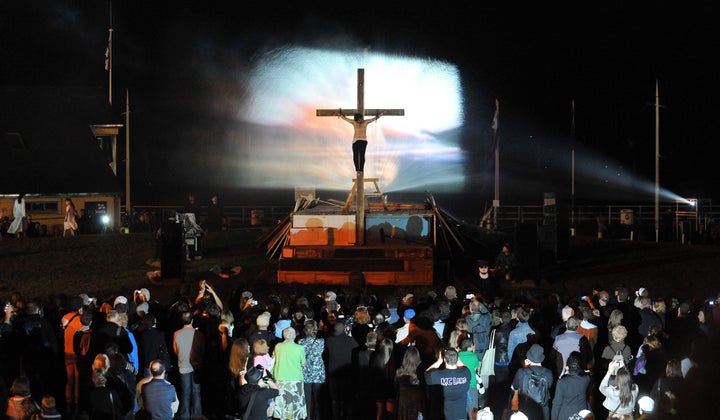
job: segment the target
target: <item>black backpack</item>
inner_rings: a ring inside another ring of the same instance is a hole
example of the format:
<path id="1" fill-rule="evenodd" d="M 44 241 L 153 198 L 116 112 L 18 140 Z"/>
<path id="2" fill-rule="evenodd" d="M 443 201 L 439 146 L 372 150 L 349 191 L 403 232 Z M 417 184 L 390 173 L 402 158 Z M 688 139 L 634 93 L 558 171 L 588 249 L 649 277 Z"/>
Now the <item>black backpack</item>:
<path id="1" fill-rule="evenodd" d="M 545 376 L 540 373 L 535 371 L 532 367 L 529 367 L 530 374 L 526 376 L 523 386 L 523 393 L 538 404 L 544 407 L 548 405 L 550 397 L 550 393 L 549 391 L 550 385 Z"/>

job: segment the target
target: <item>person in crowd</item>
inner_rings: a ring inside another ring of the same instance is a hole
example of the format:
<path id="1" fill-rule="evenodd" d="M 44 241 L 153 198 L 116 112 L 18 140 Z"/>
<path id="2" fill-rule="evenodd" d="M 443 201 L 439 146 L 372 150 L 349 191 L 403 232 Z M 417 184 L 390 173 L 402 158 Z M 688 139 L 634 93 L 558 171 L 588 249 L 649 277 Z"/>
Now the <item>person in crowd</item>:
<path id="1" fill-rule="evenodd" d="M 307 410 L 305 400 L 303 378 L 303 367 L 306 363 L 306 358 L 303 346 L 294 342 L 297 334 L 294 328 L 288 327 L 282 331 L 283 341 L 276 345 L 273 354 L 274 363 L 272 374 L 277 383 L 278 388 L 282 390 L 275 400 L 275 410 L 272 416 L 281 419 L 303 419 L 307 417 Z"/>
<path id="2" fill-rule="evenodd" d="M 467 418 L 466 410 L 468 391 L 471 378 L 471 372 L 464 366 L 459 363 L 458 352 L 454 349 L 449 348 L 438 352 L 437 360 L 426 369 L 425 374 L 425 381 L 428 386 L 439 386 L 442 391 L 442 412 L 446 420 L 463 420 Z"/>
<path id="3" fill-rule="evenodd" d="M 376 409 L 375 416 L 376 420 L 380 420 L 393 417 L 395 393 L 394 386 L 394 377 L 396 366 L 394 362 L 393 351 L 395 347 L 393 341 L 388 338 L 383 338 L 378 345 L 376 350 L 372 353 L 369 361 L 370 381 L 372 387 L 370 393 L 375 404 Z"/>
<path id="4" fill-rule="evenodd" d="M 469 303 L 469 314 L 465 315 L 468 325 L 468 329 L 474 341 L 474 350 L 477 356 L 478 360 L 482 360 L 483 356 L 489 345 L 489 337 L 491 329 L 492 319 L 492 315 L 485 302 L 477 298 L 472 298 Z"/>
<path id="5" fill-rule="evenodd" d="M 457 321 L 462 318 L 462 309 L 464 304 L 463 300 L 458 295 L 457 288 L 453 285 L 449 285 L 445 287 L 443 295 L 437 299 L 440 308 L 446 308 L 446 310 L 441 310 L 441 320 L 444 326 L 443 331 L 439 334 L 442 338 L 443 342 L 447 343 L 451 333 L 457 326 Z"/>
<path id="6" fill-rule="evenodd" d="M 610 313 L 607 324 L 608 334 L 608 338 L 611 342 L 613 340 L 612 335 L 613 330 L 616 326 L 623 325 L 623 319 L 624 315 L 622 311 L 618 309 L 613 309 Z M 626 335 L 627 337 L 627 332 Z"/>
<path id="7" fill-rule="evenodd" d="M 356 308 L 354 315 L 354 322 L 352 326 L 350 335 L 356 340 L 362 349 L 365 345 L 365 338 L 368 333 L 373 330 L 372 320 L 368 308 L 365 306 L 360 306 Z"/>
<path id="8" fill-rule="evenodd" d="M 651 326 L 656 325 L 663 326 L 663 319 L 652 309 L 652 299 L 648 296 L 642 296 L 638 298 L 640 320 L 641 320 L 640 324 L 638 327 L 638 332 L 642 337 L 646 337 Z"/>
<path id="9" fill-rule="evenodd" d="M 257 316 L 256 321 L 257 329 L 248 336 L 248 342 L 252 351 L 254 351 L 254 342 L 259 339 L 264 339 L 271 347 L 275 340 L 273 332 L 269 330 L 271 315 L 269 312 L 265 311 Z"/>
<path id="10" fill-rule="evenodd" d="M 598 334 L 599 330 L 595 322 L 598 322 L 598 318 L 596 318 L 592 310 L 587 302 L 584 300 L 579 303 L 576 318 L 578 318 L 579 324 L 577 331 L 584 335 L 587 338 L 591 351 L 594 351 L 596 343 L 598 342 Z"/>
<path id="11" fill-rule="evenodd" d="M 139 407 L 135 406 L 134 393 L 136 385 L 135 376 L 135 370 L 133 364 L 128 360 L 126 356 L 118 351 L 117 344 L 112 342 L 107 345 L 105 352 L 110 363 L 104 372 L 107 382 L 109 382 L 109 387 L 116 387 L 118 395 L 120 395 L 123 405 L 127 411 L 124 411 L 130 419 Z"/>
<path id="12" fill-rule="evenodd" d="M 177 412 L 180 404 L 174 386 L 166 380 L 166 373 L 164 364 L 162 360 L 154 360 L 149 363 L 148 368 L 152 379 L 143 384 L 141 388 L 143 407 L 152 417 L 152 419 L 172 419 Z"/>
<path id="13" fill-rule="evenodd" d="M 357 348 L 353 355 L 354 370 L 356 379 L 354 382 L 354 411 L 358 417 L 369 418 L 375 417 L 376 412 L 373 389 L 375 385 L 370 362 L 378 346 L 378 338 L 381 342 L 386 337 L 380 336 L 375 332 L 369 332 L 366 336 L 365 346 Z"/>
<path id="14" fill-rule="evenodd" d="M 607 366 L 613 359 L 616 355 L 621 355 L 626 366 L 628 366 L 630 362 L 633 358 L 632 349 L 624 342 L 627 335 L 627 329 L 622 325 L 616 325 L 613 329 L 610 343 L 604 348 L 601 357 L 602 363 L 598 367 L 604 371 L 606 370 Z"/>
<path id="15" fill-rule="evenodd" d="M 108 343 L 112 342 L 116 343 L 120 352 L 127 355 L 133 352 L 134 348 L 126 329 L 122 325 L 121 315 L 117 310 L 113 309 L 107 311 L 104 322 L 98 329 L 94 329 L 94 349 L 100 352 L 104 351 Z"/>
<path id="16" fill-rule="evenodd" d="M 472 417 L 472 412 L 480 406 L 480 391 L 483 395 L 483 399 L 485 399 L 485 386 L 482 382 L 478 383 L 479 376 L 478 374 L 478 370 L 480 366 L 480 361 L 475 352 L 473 339 L 469 338 L 465 338 L 460 342 L 458 356 L 459 360 L 470 370 L 470 382 L 468 390 L 467 405 L 467 411 L 468 417 Z"/>
<path id="17" fill-rule="evenodd" d="M 420 353 L 414 346 L 410 346 L 404 352 L 401 366 L 395 371 L 394 385 L 396 392 L 395 402 L 396 402 L 395 410 L 396 420 L 417 420 L 425 411 L 425 394 L 423 388 L 424 384 L 418 374 L 421 361 Z"/>
<path id="18" fill-rule="evenodd" d="M 76 365 L 78 389 L 78 408 L 83 406 L 84 402 L 82 396 L 87 394 L 94 386 L 92 382 L 92 366 L 97 352 L 94 338 L 95 335 L 91 329 L 91 325 L 93 321 L 93 313 L 89 310 L 84 310 L 80 317 L 81 322 L 81 326 L 75 333 L 73 337 L 73 348 L 76 359 Z"/>
<path id="19" fill-rule="evenodd" d="M 182 313 L 181 319 L 184 325 L 181 329 L 175 331 L 173 339 L 173 350 L 177 356 L 180 381 L 181 394 L 179 416 L 180 420 L 188 420 L 196 417 L 202 414 L 201 397 L 200 375 L 202 368 L 200 364 L 202 360 L 204 352 L 204 338 L 202 332 L 196 331 L 193 325 L 193 314 L 189 310 Z"/>
<path id="20" fill-rule="evenodd" d="M 522 306 L 517 313 L 517 318 L 518 322 L 514 329 L 509 334 L 507 351 L 509 360 L 512 360 L 514 351 L 518 344 L 525 342 L 527 339 L 528 334 L 535 334 L 535 332 L 529 324 L 531 313 L 531 309 Z"/>
<path id="21" fill-rule="evenodd" d="M 233 340 L 234 322 L 234 315 L 232 311 L 228 309 L 223 309 L 220 318 L 220 322 L 218 328 L 221 338 L 221 345 L 223 352 L 229 352 Z"/>
<path id="22" fill-rule="evenodd" d="M 325 350 L 325 340 L 317 336 L 318 332 L 318 326 L 315 320 L 310 319 L 304 322 L 304 337 L 299 340 L 298 344 L 302 346 L 304 350 L 306 358 L 306 363 L 303 367 L 303 382 L 306 406 L 308 414 L 307 420 L 320 420 L 321 416 L 321 390 L 326 378 L 326 374 L 325 363 L 323 359 L 323 354 Z"/>
<path id="23" fill-rule="evenodd" d="M 267 376 L 265 370 L 261 368 L 250 367 L 244 377 L 244 384 L 239 391 L 239 401 L 241 418 L 249 420 L 265 420 L 269 418 L 268 411 L 270 401 L 274 401 L 279 395 L 279 388 L 273 379 Z"/>
<path id="24" fill-rule="evenodd" d="M 331 404 L 332 416 L 333 420 L 346 420 L 351 418 L 352 414 L 352 394 L 347 392 L 353 385 L 353 354 L 359 346 L 355 340 L 346 334 L 344 324 L 340 323 L 335 323 L 333 329 L 333 334 L 326 338 L 327 360 L 327 372 L 328 390 Z"/>
<path id="25" fill-rule="evenodd" d="M 415 310 L 411 308 L 407 308 L 403 313 L 402 319 L 403 323 L 400 327 L 396 329 L 396 342 L 401 343 L 405 339 L 406 339 L 409 333 L 410 325 L 413 319 L 416 315 Z"/>
<path id="26" fill-rule="evenodd" d="M 561 320 L 553 325 L 550 336 L 554 340 L 559 335 L 565 332 L 567 328 L 567 320 L 571 317 L 575 315 L 575 311 L 570 305 L 565 305 L 560 311 Z"/>
<path id="27" fill-rule="evenodd" d="M 516 327 L 517 319 L 512 317 L 512 312 L 509 308 L 501 311 L 501 324 L 495 328 L 495 339 L 494 343 L 495 347 L 495 375 L 490 376 L 489 381 L 488 394 L 488 401 L 492 411 L 499 412 L 506 406 L 509 398 L 509 391 L 511 382 L 513 378 L 510 374 L 510 360 L 508 356 L 508 340 L 510 332 Z"/>
<path id="28" fill-rule="evenodd" d="M 525 367 L 518 370 L 514 377 L 510 389 L 519 391 L 524 397 L 523 401 L 527 403 L 527 407 L 522 409 L 523 411 L 532 412 L 539 410 L 545 420 L 550 420 L 550 396 L 549 392 L 552 387 L 554 378 L 551 370 L 541 365 L 545 358 L 543 346 L 534 343 L 528 350 L 525 357 Z M 537 395 L 532 392 L 530 382 L 537 376 L 538 386 L 542 385 L 541 390 L 543 395 Z"/>
<path id="29" fill-rule="evenodd" d="M 58 352 L 58 340 L 55 329 L 43 312 L 42 302 L 36 300 L 27 301 L 24 315 L 19 322 L 24 341 L 22 358 L 23 362 L 22 366 L 26 375 L 30 381 L 32 394 L 36 401 L 46 394 L 53 394 L 64 369 L 60 368 L 56 363 Z"/>
<path id="30" fill-rule="evenodd" d="M 638 351 L 638 353 L 633 371 L 634 380 L 643 394 L 650 393 L 652 386 L 659 377 L 663 376 L 667 362 L 667 357 L 660 341 L 656 336 L 649 336 L 644 339 L 643 344 Z"/>
<path id="31" fill-rule="evenodd" d="M 63 418 L 57 407 L 56 400 L 53 396 L 49 395 L 42 396 L 40 407 L 41 408 L 40 412 L 30 418 L 34 420 L 60 420 Z"/>
<path id="32" fill-rule="evenodd" d="M 5 417 L 9 420 L 27 420 L 35 413 L 41 410 L 40 409 L 37 403 L 31 396 L 31 387 L 30 380 L 25 376 L 18 376 L 13 382 L 9 391 L 10 395 L 7 401 L 7 407 L 5 413 Z"/>
<path id="33" fill-rule="evenodd" d="M 567 359 L 570 353 L 576 351 L 582 355 L 582 360 L 583 366 L 587 367 L 592 360 L 592 351 L 588 339 L 582 334 L 578 332 L 579 322 L 575 316 L 570 316 L 566 322 L 566 331 L 555 338 L 553 348 L 559 352 L 562 356 L 562 366 L 567 365 Z"/>
<path id="34" fill-rule="evenodd" d="M 121 413 L 125 413 L 126 408 L 123 404 L 120 396 L 114 388 L 107 386 L 107 381 L 102 369 L 98 368 L 93 370 L 92 379 L 94 387 L 90 392 L 87 399 L 88 403 L 87 410 L 87 414 L 90 420 L 96 420 L 119 419 L 123 417 Z"/>
<path id="35" fill-rule="evenodd" d="M 140 336 L 140 360 L 141 366 L 146 366 L 141 373 L 140 377 L 146 377 L 150 375 L 150 362 L 157 359 L 163 361 L 163 368 L 167 375 L 172 368 L 172 362 L 165 332 L 158 329 L 156 317 L 151 313 L 146 313 L 143 318 L 143 323 L 146 327 Z"/>
<path id="36" fill-rule="evenodd" d="M 682 373 L 680 361 L 677 359 L 669 359 L 666 365 L 665 375 L 657 379 L 653 385 L 651 391 L 651 396 L 654 401 L 660 401 L 663 395 L 667 393 L 671 393 L 675 399 L 679 395 L 684 382 L 684 379 Z"/>
<path id="37" fill-rule="evenodd" d="M 248 367 L 252 366 L 251 363 L 252 359 L 249 345 L 246 339 L 241 337 L 236 339 L 232 344 L 230 349 L 230 353 L 228 361 L 228 369 L 230 373 L 230 378 L 227 385 L 227 396 L 229 401 L 228 408 L 231 413 L 238 414 L 240 411 L 240 406 L 239 399 L 241 387 L 243 386 Z"/>
<path id="38" fill-rule="evenodd" d="M 632 414 L 635 408 L 639 392 L 637 385 L 633 383 L 631 374 L 625 366 L 624 361 L 618 361 L 610 364 L 599 386 L 599 390 L 605 397 L 602 405 L 609 414 L 608 419 L 614 415 Z M 615 377 L 614 385 L 610 385 L 610 381 L 611 376 Z"/>
<path id="39" fill-rule="evenodd" d="M 447 341 L 443 341 L 448 344 L 446 345 L 449 347 L 458 349 L 460 343 L 462 339 L 470 337 L 469 328 L 467 320 L 465 317 L 460 317 L 456 322 L 454 328 L 450 333 Z"/>
<path id="40" fill-rule="evenodd" d="M 433 357 L 436 353 L 436 351 L 440 344 L 440 338 L 435 330 L 432 326 L 432 322 L 425 313 L 423 313 L 414 317 L 408 325 L 408 334 L 404 339 L 399 342 L 400 346 L 405 347 L 412 344 L 420 350 L 423 361 L 423 366 L 429 366 L 433 361 Z"/>
<path id="41" fill-rule="evenodd" d="M 130 388 L 115 370 L 124 368 L 117 366 L 113 366 L 109 356 L 104 353 L 100 353 L 93 359 L 92 370 L 92 380 L 93 387 L 88 394 L 86 401 L 88 402 L 87 411 L 90 412 L 93 410 L 91 398 L 93 398 L 93 392 L 97 393 L 96 388 L 98 387 L 96 373 L 102 376 L 102 386 L 113 391 L 114 396 L 117 396 L 116 400 L 119 404 L 119 410 L 115 412 L 117 418 L 132 418 L 134 403 L 134 387 Z M 113 353 L 117 355 L 117 348 L 109 350 Z M 109 343 L 108 348 L 114 345 Z M 98 392 L 102 394 L 105 392 Z"/>
<path id="42" fill-rule="evenodd" d="M 589 408 L 588 403 L 588 394 L 590 383 L 590 376 L 584 373 L 584 367 L 582 363 L 582 355 L 578 352 L 572 352 L 568 357 L 565 367 L 564 373 L 558 380 L 556 385 L 552 402 L 551 420 L 563 420 L 568 419 L 573 415 Z"/>
<path id="43" fill-rule="evenodd" d="M 80 296 L 75 295 L 68 299 L 68 312 L 61 318 L 61 324 L 63 331 L 63 337 L 65 360 L 66 375 L 65 392 L 66 409 L 69 413 L 73 413 L 77 407 L 79 390 L 77 364 L 77 360 L 74 349 L 73 340 L 75 333 L 82 327 L 81 316 L 80 312 L 84 303 Z"/>
<path id="44" fill-rule="evenodd" d="M 269 354 L 270 348 L 267 341 L 261 338 L 254 341 L 253 346 L 253 366 L 261 366 L 264 370 L 272 371 L 274 361 L 273 357 Z"/>

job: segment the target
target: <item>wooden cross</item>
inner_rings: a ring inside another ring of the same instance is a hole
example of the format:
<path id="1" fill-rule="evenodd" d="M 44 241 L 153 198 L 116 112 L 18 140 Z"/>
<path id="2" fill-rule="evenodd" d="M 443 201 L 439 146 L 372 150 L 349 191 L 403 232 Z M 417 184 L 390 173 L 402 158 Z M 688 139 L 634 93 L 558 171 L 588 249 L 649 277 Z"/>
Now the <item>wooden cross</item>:
<path id="1" fill-rule="evenodd" d="M 341 109 L 342 114 L 348 117 L 352 117 L 356 114 L 367 116 L 375 116 L 381 113 L 385 116 L 404 116 L 404 109 L 365 109 L 364 104 L 364 69 L 360 68 L 357 71 L 357 109 Z M 364 214 L 365 202 L 363 173 L 359 171 L 359 175 L 355 181 L 356 195 L 356 216 L 357 238 L 357 244 L 361 245 L 365 243 L 365 225 Z M 338 109 L 317 109 L 316 116 L 322 117 L 333 116 L 337 116 Z"/>

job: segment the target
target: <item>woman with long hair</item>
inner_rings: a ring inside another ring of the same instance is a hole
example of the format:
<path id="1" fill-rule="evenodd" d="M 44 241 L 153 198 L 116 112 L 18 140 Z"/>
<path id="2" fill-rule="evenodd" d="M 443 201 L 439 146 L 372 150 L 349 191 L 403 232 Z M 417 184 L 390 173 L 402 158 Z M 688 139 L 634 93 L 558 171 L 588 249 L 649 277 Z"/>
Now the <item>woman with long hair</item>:
<path id="1" fill-rule="evenodd" d="M 13 220 L 8 229 L 8 234 L 14 234 L 17 238 L 21 238 L 27 230 L 27 216 L 25 202 L 25 193 L 20 193 L 17 198 L 14 202 L 13 209 Z"/>
<path id="2" fill-rule="evenodd" d="M 379 344 L 377 348 L 372 354 L 370 360 L 370 373 L 371 383 L 374 385 L 371 392 L 374 397 L 376 408 L 376 420 L 381 420 L 388 416 L 392 417 L 395 396 L 394 383 L 395 368 L 393 361 L 393 351 L 395 343 L 388 338 L 384 338 Z"/>
<path id="3" fill-rule="evenodd" d="M 241 387 L 245 384 L 245 375 L 248 369 L 248 361 L 250 358 L 250 348 L 247 339 L 243 338 L 237 338 L 232 344 L 230 348 L 230 353 L 228 363 L 228 368 L 231 378 L 228 385 L 229 391 L 228 395 L 232 395 L 232 408 L 235 413 L 239 413 L 240 408 L 239 401 Z"/>
<path id="4" fill-rule="evenodd" d="M 422 361 L 420 353 L 416 347 L 410 346 L 405 351 L 403 357 L 401 366 L 396 370 L 394 383 L 396 394 L 396 420 L 415 420 L 419 418 L 419 414 L 423 412 L 425 400 L 424 388 L 418 375 L 418 369 Z"/>
<path id="5" fill-rule="evenodd" d="M 77 233 L 78 229 L 77 219 L 78 215 L 76 208 L 71 198 L 67 197 L 65 200 L 65 215 L 63 237 L 67 235 L 69 230 L 70 236 L 74 236 Z"/>
<path id="6" fill-rule="evenodd" d="M 609 366 L 607 371 L 600 384 L 599 389 L 601 393 L 605 398 L 602 405 L 611 415 L 628 414 L 633 413 L 636 403 L 638 397 L 639 389 L 633 382 L 631 374 L 627 369 L 623 361 L 618 360 L 617 362 L 613 361 Z M 615 384 L 610 386 L 609 382 L 612 375 L 615 375 Z"/>
<path id="7" fill-rule="evenodd" d="M 651 395 L 653 401 L 658 402 L 662 401 L 664 397 L 666 401 L 673 402 L 678 396 L 684 381 L 681 368 L 681 362 L 677 359 L 669 359 L 666 365 L 665 372 L 665 376 L 657 379 L 653 385 Z M 664 407 L 664 409 L 669 410 L 675 407 Z"/>

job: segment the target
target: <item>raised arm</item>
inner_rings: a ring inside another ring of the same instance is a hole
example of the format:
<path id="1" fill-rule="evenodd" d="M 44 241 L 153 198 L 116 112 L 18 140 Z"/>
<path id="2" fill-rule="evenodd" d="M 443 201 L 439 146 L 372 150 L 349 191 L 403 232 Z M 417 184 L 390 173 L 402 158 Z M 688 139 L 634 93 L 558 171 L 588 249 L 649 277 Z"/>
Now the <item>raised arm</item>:
<path id="1" fill-rule="evenodd" d="M 338 111 L 336 111 L 336 115 L 349 123 L 354 124 L 354 120 L 345 116 L 342 112 L 342 109 L 338 109 Z"/>
<path id="2" fill-rule="evenodd" d="M 367 123 L 371 123 L 377 120 L 386 113 L 384 112 L 382 112 L 380 113 L 374 117 L 368 120 L 367 119 Z"/>

